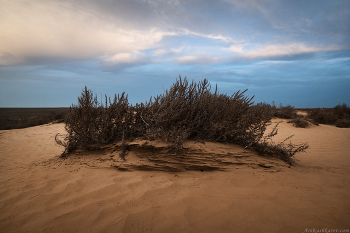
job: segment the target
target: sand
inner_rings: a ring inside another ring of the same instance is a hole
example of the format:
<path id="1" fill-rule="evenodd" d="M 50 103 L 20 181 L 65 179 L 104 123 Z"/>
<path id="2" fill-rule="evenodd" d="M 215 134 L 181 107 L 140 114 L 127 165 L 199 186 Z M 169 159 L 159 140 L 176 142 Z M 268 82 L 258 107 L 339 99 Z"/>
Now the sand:
<path id="1" fill-rule="evenodd" d="M 0 131 L 0 232 L 301 232 L 308 230 L 343 230 L 349 232 L 350 222 L 350 130 L 327 125 L 313 126 L 306 128 L 296 128 L 284 119 L 279 128 L 279 133 L 276 137 L 277 141 L 293 134 L 292 142 L 297 143 L 308 142 L 310 146 L 307 152 L 296 155 L 296 162 L 292 167 L 280 160 L 259 156 L 253 151 L 234 145 L 216 143 L 186 142 L 183 154 L 165 156 L 166 144 L 160 141 L 153 141 L 145 145 L 143 140 L 136 140 L 130 143 L 128 154 L 125 162 L 119 158 L 120 149 L 119 144 L 109 145 L 100 150 L 78 151 L 66 159 L 58 158 L 64 149 L 56 144 L 54 138 L 57 133 L 65 133 L 63 124 L 53 124 L 21 129 Z"/>

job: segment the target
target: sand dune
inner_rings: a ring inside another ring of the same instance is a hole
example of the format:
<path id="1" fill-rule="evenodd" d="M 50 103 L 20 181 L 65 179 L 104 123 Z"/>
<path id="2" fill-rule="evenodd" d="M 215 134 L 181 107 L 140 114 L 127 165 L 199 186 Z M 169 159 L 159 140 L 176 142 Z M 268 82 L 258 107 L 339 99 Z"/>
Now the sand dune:
<path id="1" fill-rule="evenodd" d="M 166 155 L 166 143 L 159 141 L 152 141 L 147 144 L 142 140 L 136 140 L 130 143 L 126 161 L 119 158 L 120 147 L 118 143 L 106 146 L 100 150 L 77 151 L 66 159 L 58 158 L 64 149 L 55 143 L 54 136 L 58 133 L 64 133 L 64 124 L 54 124 L 22 129 L 0 131 L 0 232 L 302 232 L 306 229 L 350 229 L 350 130 L 325 125 L 296 128 L 282 120 L 275 140 L 279 141 L 290 135 L 296 134 L 291 140 L 296 143 L 308 142 L 310 146 L 307 152 L 296 155 L 297 162 L 292 166 L 276 159 L 259 156 L 253 151 L 234 145 L 206 142 L 206 143 L 186 141 L 182 154 L 174 155 Z"/>

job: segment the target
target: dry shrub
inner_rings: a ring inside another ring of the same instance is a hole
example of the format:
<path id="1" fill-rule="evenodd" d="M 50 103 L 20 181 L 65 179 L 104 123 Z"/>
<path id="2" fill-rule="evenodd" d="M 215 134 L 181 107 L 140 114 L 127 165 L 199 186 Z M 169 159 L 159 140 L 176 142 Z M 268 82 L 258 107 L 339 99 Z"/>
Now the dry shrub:
<path id="1" fill-rule="evenodd" d="M 347 126 L 349 121 L 350 121 L 350 108 L 344 103 L 345 104 L 335 106 L 334 108 L 323 109 L 317 108 L 319 109 L 313 109 L 309 114 L 309 118 L 316 122 L 320 124 L 326 124 L 335 125 L 338 127 L 350 127 L 350 126 Z"/>
<path id="2" fill-rule="evenodd" d="M 349 119 L 350 117 L 350 107 L 348 106 L 344 103 L 341 105 L 339 104 L 332 109 L 334 113 L 334 114 L 338 116 L 338 119 Z"/>
<path id="3" fill-rule="evenodd" d="M 258 111 L 261 116 L 261 118 L 266 120 L 269 121 L 273 118 L 275 117 L 276 106 L 268 104 L 263 102 L 262 102 L 251 106 L 250 109 L 252 111 Z"/>
<path id="4" fill-rule="evenodd" d="M 298 116 L 296 117 L 287 123 L 294 123 L 292 124 L 296 127 L 305 128 L 309 126 L 309 123 L 304 117 Z"/>
<path id="5" fill-rule="evenodd" d="M 183 141 L 187 139 L 199 139 L 213 141 L 228 142 L 245 145 L 251 144 L 256 141 L 256 138 L 263 134 L 268 120 L 264 114 L 260 114 L 259 108 L 251 108 L 253 98 L 249 98 L 244 96 L 245 91 L 241 92 L 239 91 L 230 96 L 218 93 L 217 88 L 212 93 L 210 83 L 205 79 L 197 83 L 193 82 L 189 83 L 186 79 L 182 80 L 181 76 L 165 93 L 154 98 L 151 98 L 142 114 L 144 120 L 147 126 L 147 131 L 151 136 L 158 135 L 173 143 L 174 150 L 181 149 Z"/>
<path id="6" fill-rule="evenodd" d="M 337 126 L 335 127 L 346 128 L 350 128 L 350 119 L 338 119 L 335 124 Z"/>
<path id="7" fill-rule="evenodd" d="M 273 106 L 275 111 L 274 113 L 274 116 L 278 118 L 289 119 L 295 118 L 296 116 L 296 112 L 294 107 L 290 105 L 284 106 L 281 103 L 279 107 L 280 108 L 276 108 L 274 104 Z"/>
<path id="8" fill-rule="evenodd" d="M 127 154 L 128 146 L 129 146 L 123 139 L 122 145 L 121 143 L 121 148 L 122 150 L 119 155 L 121 159 L 125 160 L 125 158 Z"/>
<path id="9" fill-rule="evenodd" d="M 272 140 L 274 136 L 278 133 L 278 127 L 279 121 L 273 128 L 270 133 L 269 133 L 261 138 L 260 142 L 255 144 L 254 148 L 259 154 L 263 155 L 272 156 L 281 159 L 290 164 L 294 162 L 293 156 L 297 153 L 302 152 L 303 152 L 310 146 L 306 143 L 298 144 L 292 144 L 290 141 L 288 144 L 284 143 L 294 136 L 295 135 L 292 135 L 288 137 L 281 142 L 277 144 Z"/>
<path id="10" fill-rule="evenodd" d="M 109 98 L 109 105 L 107 101 L 107 97 L 105 97 L 105 105 L 98 102 L 96 95 L 94 98 L 93 92 L 85 88 L 78 99 L 78 105 L 72 105 L 65 119 L 66 126 L 65 127 L 68 133 L 66 140 L 66 152 L 69 152 L 78 147 L 87 148 L 92 145 L 98 144 L 96 145 L 104 144 L 123 139 L 132 137 L 138 134 L 141 129 L 137 128 L 141 120 L 136 120 L 137 116 L 128 105 L 128 98 L 124 93 L 115 97 L 112 103 Z"/>
<path id="11" fill-rule="evenodd" d="M 337 122 L 337 117 L 333 112 L 329 111 L 326 109 L 321 109 L 317 108 L 319 109 L 315 109 L 310 113 L 309 117 L 315 121 L 320 124 L 335 124 L 336 120 Z"/>
<path id="12" fill-rule="evenodd" d="M 202 141 L 214 141 L 232 143 L 255 149 L 263 154 L 267 151 L 272 152 L 288 162 L 288 157 L 307 148 L 297 149 L 292 143 L 288 146 L 269 144 L 263 136 L 272 116 L 272 106 L 264 103 L 253 105 L 253 97 L 249 98 L 244 95 L 247 90 L 235 92 L 232 96 L 218 93 L 217 86 L 213 92 L 209 83 L 206 79 L 197 83 L 188 81 L 179 77 L 173 85 L 162 94 L 155 97 L 151 97 L 150 101 L 132 106 L 128 105 L 128 98 L 124 93 L 115 97 L 112 103 L 109 99 L 109 105 L 106 96 L 104 105 L 97 101 L 97 97 L 93 97 L 93 93 L 85 87 L 78 99 L 78 105 L 72 105 L 65 120 L 68 134 L 64 142 L 57 140 L 59 144 L 66 146 L 65 154 L 78 147 L 89 148 L 90 145 L 98 145 L 122 140 L 123 150 L 120 155 L 123 159 L 126 155 L 127 145 L 124 140 L 130 139 L 134 137 L 144 137 L 151 140 L 160 138 L 171 143 L 168 152 L 175 155 L 183 148 L 183 144 L 186 139 L 192 139 Z"/>

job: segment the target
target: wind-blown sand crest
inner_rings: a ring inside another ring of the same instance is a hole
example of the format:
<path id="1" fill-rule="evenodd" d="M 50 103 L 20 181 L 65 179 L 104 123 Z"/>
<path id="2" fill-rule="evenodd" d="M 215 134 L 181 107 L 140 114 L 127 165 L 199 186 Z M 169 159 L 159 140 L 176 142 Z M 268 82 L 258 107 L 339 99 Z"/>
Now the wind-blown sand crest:
<path id="1" fill-rule="evenodd" d="M 66 159 L 58 158 L 64 149 L 56 144 L 54 138 L 57 133 L 65 134 L 64 124 L 53 124 L 21 129 L 0 131 L 0 232 L 302 232 L 306 229 L 349 229 L 350 209 L 350 130 L 325 125 L 296 128 L 284 120 L 279 126 L 279 133 L 274 137 L 277 142 L 295 133 L 291 141 L 295 143 L 308 142 L 310 146 L 307 152 L 295 155 L 297 161 L 292 167 L 280 160 L 259 156 L 253 151 L 234 145 L 207 142 L 205 143 L 186 141 L 182 154 L 174 155 L 166 155 L 166 143 L 159 141 L 152 141 L 145 145 L 143 140 L 136 140 L 130 143 L 126 161 L 119 158 L 120 143 L 108 145 L 100 150 L 77 151 Z"/>

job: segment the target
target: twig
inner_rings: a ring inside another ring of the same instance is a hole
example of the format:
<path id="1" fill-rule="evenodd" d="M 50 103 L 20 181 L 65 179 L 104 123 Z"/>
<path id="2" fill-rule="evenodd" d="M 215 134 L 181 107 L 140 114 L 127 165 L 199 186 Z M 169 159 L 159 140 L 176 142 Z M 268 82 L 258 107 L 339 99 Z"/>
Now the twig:
<path id="1" fill-rule="evenodd" d="M 141 118 L 146 125 L 150 125 L 143 119 L 142 115 L 143 111 L 141 111 L 141 116 L 140 114 Z"/>

